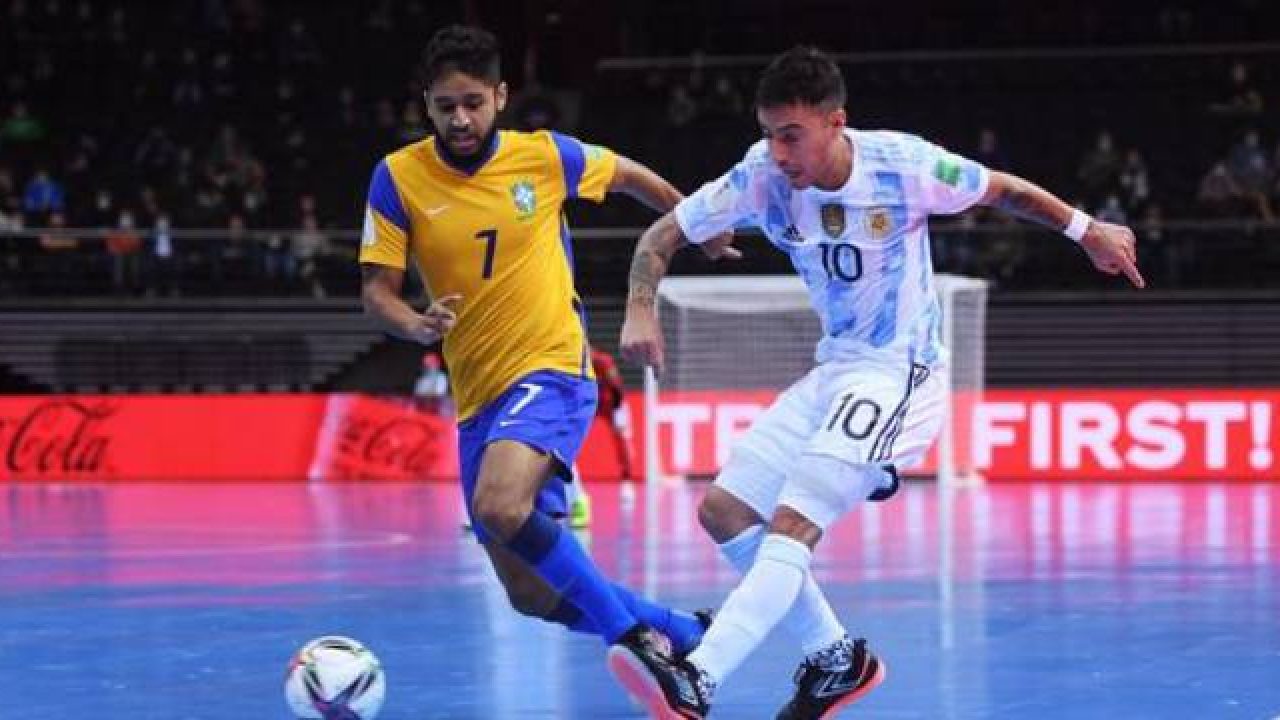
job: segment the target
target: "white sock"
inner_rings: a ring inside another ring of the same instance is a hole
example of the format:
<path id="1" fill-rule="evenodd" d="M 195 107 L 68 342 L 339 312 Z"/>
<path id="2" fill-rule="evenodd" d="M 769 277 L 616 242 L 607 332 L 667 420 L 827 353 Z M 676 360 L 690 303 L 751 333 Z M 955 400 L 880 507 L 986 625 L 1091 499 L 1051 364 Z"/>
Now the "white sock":
<path id="1" fill-rule="evenodd" d="M 736 669 L 791 608 L 804 582 L 811 559 L 811 552 L 805 544 L 784 535 L 769 534 L 762 541 L 754 564 L 728 598 L 699 646 L 688 659 L 708 674 L 717 685 Z"/>
<path id="2" fill-rule="evenodd" d="M 838 619 L 814 578 L 811 571 L 807 571 L 800 591 L 793 605 L 780 622 L 781 627 L 799 641 L 806 656 L 830 647 L 846 636 L 847 631 Z M 745 575 L 755 561 L 757 551 L 765 535 L 764 525 L 754 525 L 717 547 L 734 568 Z"/>

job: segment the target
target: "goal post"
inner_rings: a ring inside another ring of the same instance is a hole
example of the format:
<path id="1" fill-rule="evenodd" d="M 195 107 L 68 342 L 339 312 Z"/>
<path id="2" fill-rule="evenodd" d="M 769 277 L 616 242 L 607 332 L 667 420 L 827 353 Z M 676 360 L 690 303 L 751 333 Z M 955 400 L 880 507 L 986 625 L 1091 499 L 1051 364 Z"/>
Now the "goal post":
<path id="1" fill-rule="evenodd" d="M 663 280 L 658 292 L 657 309 L 666 347 L 664 372 L 658 377 L 650 370 L 645 370 L 644 419 L 646 498 L 655 506 L 659 487 L 673 477 L 714 474 L 715 468 L 673 467 L 668 461 L 673 432 L 662 433 L 664 400 L 695 394 L 712 397 L 752 393 L 770 397 L 784 389 L 814 366 L 813 352 L 822 330 L 802 280 L 797 276 L 673 276 Z M 981 397 L 984 385 L 987 282 L 978 278 L 941 274 L 934 276 L 941 304 L 943 338 L 952 356 L 945 373 L 949 392 L 947 417 L 937 443 L 935 474 L 940 484 L 951 486 L 980 479 L 972 461 L 968 437 L 970 412 Z"/>

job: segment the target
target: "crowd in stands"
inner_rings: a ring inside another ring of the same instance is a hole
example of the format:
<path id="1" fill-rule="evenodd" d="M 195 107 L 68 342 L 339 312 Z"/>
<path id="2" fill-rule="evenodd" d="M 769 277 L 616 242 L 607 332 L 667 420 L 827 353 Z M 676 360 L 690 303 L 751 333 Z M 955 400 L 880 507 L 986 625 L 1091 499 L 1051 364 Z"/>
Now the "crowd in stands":
<path id="1" fill-rule="evenodd" d="M 0 295 L 107 292 L 128 295 L 283 293 L 318 297 L 355 291 L 355 231 L 370 170 L 381 154 L 430 133 L 413 70 L 420 47 L 434 26 L 483 13 L 481 5 L 380 0 L 358 10 L 323 4 L 258 0 L 187 0 L 159 5 L 58 0 L 0 0 L 0 266 Z M 1135 226 L 1158 276 L 1169 284 L 1197 284 L 1197 257 L 1220 231 L 1238 237 L 1242 230 L 1175 229 L 1181 220 L 1246 219 L 1259 224 L 1252 243 L 1272 232 L 1280 200 L 1280 51 L 1260 49 L 1206 52 L 1188 51 L 1032 57 L 930 53 L 846 59 L 852 125 L 916 131 L 990 166 L 1033 178 L 1100 218 Z M 506 124 L 527 129 L 549 127 L 576 133 L 643 160 L 687 190 L 725 170 L 758 135 L 749 100 L 760 64 L 686 52 L 681 62 L 600 66 L 585 55 L 563 73 L 566 32 L 550 1 L 538 19 L 543 44 L 525 40 L 520 57 L 507 56 L 515 97 Z M 976 231 L 998 220 L 974 212 L 940 231 L 939 260 L 944 268 L 990 276 L 1003 286 L 1018 287 L 1039 253 L 1023 233 Z M 1095 35 L 1101 41 L 1136 43 L 1247 40 L 1199 17 L 1193 7 L 1164 2 L 1142 16 L 1152 35 L 1130 28 Z M 577 226 L 639 226 L 651 219 L 643 210 L 623 202 L 573 209 Z M 664 52 L 668 47 L 633 34 L 612 39 L 601 52 Z M 720 30 L 691 41 L 720 54 L 734 50 Z M 735 25 L 745 33 L 760 17 L 747 14 Z M 624 258 L 630 244 L 614 241 L 609 251 Z"/>

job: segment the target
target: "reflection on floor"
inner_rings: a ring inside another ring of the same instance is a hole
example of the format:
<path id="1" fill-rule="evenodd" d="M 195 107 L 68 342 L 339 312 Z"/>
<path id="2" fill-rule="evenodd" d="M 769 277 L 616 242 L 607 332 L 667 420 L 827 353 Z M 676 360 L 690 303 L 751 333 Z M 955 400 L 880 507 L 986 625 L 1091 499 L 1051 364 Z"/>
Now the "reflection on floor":
<path id="1" fill-rule="evenodd" d="M 312 636 L 336 632 L 360 638 L 380 655 L 390 678 L 383 719 L 636 718 L 604 669 L 600 642 L 514 615 L 475 542 L 459 529 L 464 516 L 452 485 L 110 485 L 0 486 L 0 718 L 134 720 L 287 718 L 280 691 L 284 663 L 294 648 Z M 847 626 L 868 638 L 889 664 L 889 681 L 846 715 L 869 718 L 1280 718 L 1280 485 L 994 485 L 956 491 L 940 517 L 937 489 L 921 482 L 885 505 L 866 507 L 831 531 L 816 553 L 815 571 Z M 594 485 L 595 521 L 589 535 L 592 551 L 607 573 L 679 607 L 717 606 L 736 578 L 694 520 L 700 485 L 665 488 L 653 543 L 645 543 L 643 509 L 624 488 Z M 788 694 L 798 648 L 778 632 L 724 685 L 713 718 L 770 718 Z"/>

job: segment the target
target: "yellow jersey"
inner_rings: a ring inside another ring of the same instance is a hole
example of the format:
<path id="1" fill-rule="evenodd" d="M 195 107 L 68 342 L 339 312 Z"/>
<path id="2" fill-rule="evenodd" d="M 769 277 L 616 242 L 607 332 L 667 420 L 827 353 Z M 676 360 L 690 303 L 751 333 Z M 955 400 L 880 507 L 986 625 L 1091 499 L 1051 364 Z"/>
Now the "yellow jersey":
<path id="1" fill-rule="evenodd" d="M 386 155 L 373 172 L 366 208 L 359 261 L 405 269 L 411 254 L 433 298 L 459 294 L 457 325 L 444 338 L 443 351 L 449 367 L 460 422 L 484 408 L 521 377 L 537 370 L 553 370 L 592 378 L 582 303 L 574 288 L 571 241 L 562 206 L 567 199 L 581 197 L 600 202 L 604 197 L 616 171 L 617 157 L 612 151 L 558 133 L 499 131 L 479 165 L 468 169 L 453 166 L 430 137 Z"/>

